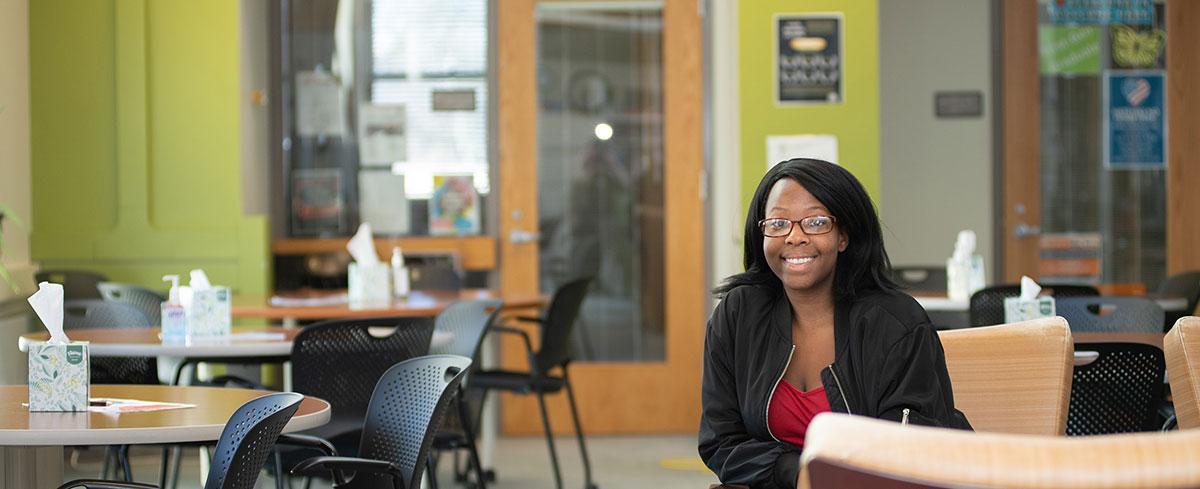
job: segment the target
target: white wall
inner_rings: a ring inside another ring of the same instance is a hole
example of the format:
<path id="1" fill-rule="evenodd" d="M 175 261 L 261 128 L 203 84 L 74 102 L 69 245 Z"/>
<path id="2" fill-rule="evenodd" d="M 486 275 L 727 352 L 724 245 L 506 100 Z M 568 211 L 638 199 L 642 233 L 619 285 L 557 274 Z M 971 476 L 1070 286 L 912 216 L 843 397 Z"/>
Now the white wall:
<path id="1" fill-rule="evenodd" d="M 27 225 L 31 226 L 30 113 L 29 102 L 29 69 L 28 0 L 0 0 L 0 64 L 0 148 L 0 202 L 10 207 Z M 32 285 L 32 268 L 30 258 L 28 229 L 17 228 L 11 220 L 5 219 L 3 226 L 5 249 L 2 261 L 26 290 Z M 7 284 L 0 283 L 0 302 L 14 294 Z"/>
<path id="2" fill-rule="evenodd" d="M 744 271 L 742 263 L 742 235 L 744 219 L 740 191 L 740 125 L 738 87 L 738 26 L 736 1 L 708 1 L 710 63 L 708 67 L 711 86 L 710 123 L 711 152 L 708 179 L 708 191 L 710 214 L 708 221 L 711 246 L 709 250 L 710 286 L 717 286 L 725 277 Z"/>
<path id="3" fill-rule="evenodd" d="M 972 229 L 977 233 L 980 252 L 989 266 L 993 262 L 993 179 L 991 27 L 991 0 L 880 0 L 881 141 L 881 211 L 888 250 L 894 265 L 943 265 L 951 252 L 956 234 L 960 229 Z M 938 119 L 933 116 L 934 91 L 975 90 L 984 93 L 984 116 L 965 119 Z"/>

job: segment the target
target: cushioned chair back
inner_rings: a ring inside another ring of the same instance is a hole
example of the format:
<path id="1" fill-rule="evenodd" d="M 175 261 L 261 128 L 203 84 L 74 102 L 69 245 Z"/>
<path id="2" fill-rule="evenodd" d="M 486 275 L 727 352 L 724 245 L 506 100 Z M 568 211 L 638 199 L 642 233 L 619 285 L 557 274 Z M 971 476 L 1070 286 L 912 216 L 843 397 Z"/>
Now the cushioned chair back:
<path id="1" fill-rule="evenodd" d="M 1094 297 L 1070 297 L 1056 300 L 1056 314 L 1066 319 L 1073 332 L 1136 332 L 1161 333 L 1163 328 L 1164 312 L 1156 302 L 1142 297 L 1128 297 L 1096 296 Z"/>
<path id="2" fill-rule="evenodd" d="M 1074 489 L 1200 488 L 1200 464 L 1195 463 L 1200 446 L 1200 430 L 1079 437 L 1048 436 L 982 433 L 901 424 L 858 416 L 826 413 L 817 416 L 808 428 L 804 450 L 801 455 L 802 487 L 809 487 L 813 460 L 823 460 L 924 483 L 928 487 L 958 487 Z M 830 486 L 811 485 L 812 489 L 826 489 Z"/>
<path id="3" fill-rule="evenodd" d="M 1140 343 L 1076 343 L 1075 351 L 1094 359 L 1085 364 L 1075 365 L 1067 429 L 1067 435 L 1092 435 L 1158 430 L 1157 411 L 1163 397 L 1163 383 L 1165 368 L 1163 351 L 1156 346 Z"/>
<path id="4" fill-rule="evenodd" d="M 228 421 L 212 454 L 211 468 L 204 489 L 253 489 L 268 456 L 272 453 L 276 441 L 285 426 L 298 409 L 304 396 L 294 393 L 277 393 L 260 397 L 241 406 Z"/>
<path id="5" fill-rule="evenodd" d="M 294 391 L 326 400 L 332 407 L 331 415 L 337 419 L 362 419 L 366 414 L 372 391 L 382 375 L 395 364 L 428 353 L 434 322 L 431 318 L 409 318 L 390 317 L 378 318 L 335 320 L 322 322 L 305 327 L 294 339 L 291 359 Z"/>
<path id="6" fill-rule="evenodd" d="M 1020 293 L 1020 286 L 1016 284 L 990 286 L 975 292 L 970 298 L 969 305 L 969 322 L 971 326 L 984 326 L 1004 323 L 1004 299 L 1010 297 L 1018 297 Z M 1098 296 L 1099 292 L 1095 287 L 1083 285 L 1065 285 L 1043 284 L 1042 295 L 1049 295 L 1056 298 L 1087 296 Z"/>
<path id="7" fill-rule="evenodd" d="M 1178 297 L 1187 299 L 1187 303 L 1185 314 L 1190 315 L 1195 313 L 1198 303 L 1200 303 L 1200 271 L 1191 271 L 1174 275 L 1167 278 L 1161 285 L 1159 289 L 1159 295 L 1163 297 Z"/>
<path id="8" fill-rule="evenodd" d="M 445 308 L 435 319 L 434 328 L 435 334 L 439 333 L 452 335 L 452 341 L 446 345 L 430 346 L 429 354 L 449 354 L 461 356 L 476 360 L 485 331 L 499 313 L 502 302 L 497 300 L 464 300 L 454 302 Z"/>
<path id="9" fill-rule="evenodd" d="M 903 288 L 914 291 L 943 292 L 947 291 L 947 275 L 945 267 L 930 267 L 908 266 L 906 267 L 893 267 L 893 279 Z"/>
<path id="10" fill-rule="evenodd" d="M 68 332 L 72 330 L 103 328 L 150 328 L 154 326 L 142 311 L 130 305 L 97 299 L 71 300 L 64 302 L 63 328 Z M 158 384 L 156 359 L 151 357 L 93 357 L 91 361 L 91 382 L 97 384 Z"/>
<path id="11" fill-rule="evenodd" d="M 541 327 L 541 345 L 535 356 L 533 369 L 539 373 L 544 373 L 556 367 L 566 365 L 571 359 L 571 335 L 592 279 L 588 277 L 568 282 L 560 286 L 554 293 L 546 310 Z"/>
<path id="12" fill-rule="evenodd" d="M 109 280 L 106 276 L 95 272 L 76 270 L 43 270 L 35 273 L 35 281 L 40 283 L 44 281 L 64 285 L 64 300 L 72 300 L 100 299 L 101 296 L 97 288 L 98 283 Z"/>
<path id="13" fill-rule="evenodd" d="M 418 489 L 434 436 L 444 419 L 448 406 L 471 363 L 469 358 L 453 355 L 430 355 L 404 361 L 387 370 L 374 388 L 359 450 L 360 457 L 393 462 L 399 467 L 403 475 L 403 488 Z M 386 477 L 358 474 L 348 487 L 355 488 L 378 488 L 391 487 Z"/>
<path id="14" fill-rule="evenodd" d="M 161 305 L 168 299 L 161 294 L 139 286 L 112 282 L 100 282 L 97 287 L 103 299 L 109 301 L 127 304 L 135 307 L 142 311 L 150 320 L 152 325 L 161 325 Z"/>
<path id="15" fill-rule="evenodd" d="M 1164 349 L 1169 381 L 1179 428 L 1184 429 L 1200 428 L 1200 362 L 1200 317 L 1190 316 L 1179 319 L 1164 339 Z"/>
<path id="16" fill-rule="evenodd" d="M 939 333 L 952 383 L 956 407 L 964 413 L 976 431 L 1026 434 L 1059 435 L 1065 432 L 1068 404 L 1070 397 L 1074 347 L 1069 328 L 1062 318 L 1055 317 L 995 326 L 943 331 Z"/>

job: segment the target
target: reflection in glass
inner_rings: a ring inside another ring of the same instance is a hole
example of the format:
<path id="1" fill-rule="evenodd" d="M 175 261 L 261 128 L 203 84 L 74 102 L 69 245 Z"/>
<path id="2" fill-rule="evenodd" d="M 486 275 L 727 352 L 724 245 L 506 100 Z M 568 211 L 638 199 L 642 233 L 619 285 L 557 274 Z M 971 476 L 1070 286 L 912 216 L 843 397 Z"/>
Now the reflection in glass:
<path id="1" fill-rule="evenodd" d="M 1106 104 L 1111 103 L 1105 92 L 1105 75 L 1127 73 L 1164 73 L 1165 54 L 1158 43 L 1130 42 L 1131 37 L 1165 40 L 1165 4 L 1155 1 L 1148 25 L 1054 23 L 1054 2 L 1041 1 L 1039 15 L 1039 62 L 1041 74 L 1041 225 L 1042 231 L 1040 273 L 1043 282 L 1141 284 L 1153 291 L 1165 276 L 1165 218 L 1166 214 L 1165 165 L 1141 166 L 1105 165 Z M 1098 3 L 1097 9 L 1117 8 Z M 1131 2 L 1130 10 L 1136 10 L 1139 2 Z"/>
<path id="2" fill-rule="evenodd" d="M 590 276 L 595 279 L 576 325 L 575 358 L 587 361 L 661 361 L 664 357 L 663 217 L 662 36 L 661 6 L 653 2 L 621 3 L 609 6 L 565 3 L 541 4 L 538 9 L 538 187 L 541 240 L 541 289 L 547 292 L 575 277 Z"/>

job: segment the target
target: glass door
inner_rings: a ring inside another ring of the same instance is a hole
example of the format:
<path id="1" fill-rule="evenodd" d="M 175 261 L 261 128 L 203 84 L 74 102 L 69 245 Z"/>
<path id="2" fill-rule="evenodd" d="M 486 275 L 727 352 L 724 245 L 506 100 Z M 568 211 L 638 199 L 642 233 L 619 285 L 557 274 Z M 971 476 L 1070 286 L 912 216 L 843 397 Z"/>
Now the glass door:
<path id="1" fill-rule="evenodd" d="M 506 291 L 537 291 L 547 294 L 571 279 L 590 276 L 593 281 L 574 331 L 571 376 L 576 386 L 584 427 L 589 432 L 650 432 L 694 430 L 699 410 L 698 381 L 704 316 L 703 203 L 700 199 L 702 78 L 700 20 L 694 1 L 506 2 L 497 17 L 505 42 L 499 46 L 499 84 L 501 229 L 506 242 L 501 246 L 502 280 Z M 509 432 L 539 432 L 539 418 L 523 415 L 536 408 L 529 399 L 507 398 L 504 402 L 504 425 Z M 556 428 L 570 429 L 565 400 L 551 409 Z M 524 360 L 519 347 L 502 347 L 505 365 L 521 366 Z M 522 86 L 535 88 L 533 95 L 517 92 Z"/>

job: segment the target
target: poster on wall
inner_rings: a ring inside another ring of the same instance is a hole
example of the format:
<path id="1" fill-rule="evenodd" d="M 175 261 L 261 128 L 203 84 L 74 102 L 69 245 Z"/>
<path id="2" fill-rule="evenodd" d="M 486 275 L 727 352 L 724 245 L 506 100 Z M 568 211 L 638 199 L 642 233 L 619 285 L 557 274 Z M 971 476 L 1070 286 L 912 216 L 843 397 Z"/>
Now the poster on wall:
<path id="1" fill-rule="evenodd" d="M 296 132 L 301 136 L 342 136 L 345 131 L 345 123 L 341 87 L 338 78 L 328 72 L 318 71 L 303 71 L 296 74 L 295 87 Z"/>
<path id="2" fill-rule="evenodd" d="M 407 161 L 406 116 L 406 107 L 400 104 L 381 104 L 367 103 L 359 106 L 359 135 L 360 163 L 367 165 L 379 165 L 390 166 L 394 163 Z"/>
<path id="3" fill-rule="evenodd" d="M 479 201 L 471 175 L 433 175 L 434 190 L 428 205 L 429 215 L 429 229 L 431 235 L 473 235 L 480 233 Z"/>
<path id="4" fill-rule="evenodd" d="M 1104 78 L 1104 132 L 1104 162 L 1107 169 L 1160 169 L 1165 167 L 1166 143 L 1165 85 L 1163 71 L 1106 71 Z"/>
<path id="5" fill-rule="evenodd" d="M 777 164 L 795 158 L 810 158 L 822 160 L 837 164 L 838 160 L 838 140 L 836 135 L 828 134 L 799 134 L 797 135 L 768 135 L 766 139 L 767 149 L 767 166 L 768 170 Z"/>
<path id="6" fill-rule="evenodd" d="M 777 104 L 814 103 L 839 103 L 844 100 L 843 91 L 844 58 L 842 51 L 842 32 L 843 16 L 839 13 L 817 14 L 783 14 L 775 17 L 775 94 Z"/>

